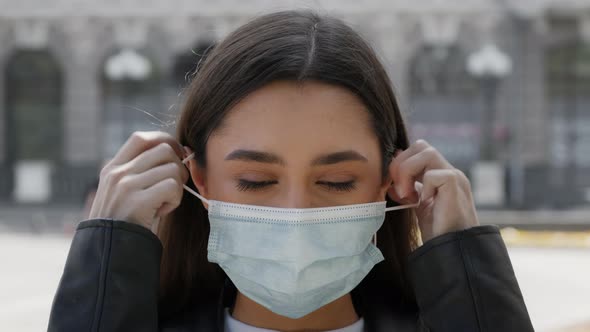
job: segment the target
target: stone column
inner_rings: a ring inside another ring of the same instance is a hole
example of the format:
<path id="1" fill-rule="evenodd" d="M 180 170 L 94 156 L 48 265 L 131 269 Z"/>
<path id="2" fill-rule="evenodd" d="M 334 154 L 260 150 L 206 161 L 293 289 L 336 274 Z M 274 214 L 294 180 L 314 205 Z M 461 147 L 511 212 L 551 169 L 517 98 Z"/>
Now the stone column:
<path id="1" fill-rule="evenodd" d="M 102 135 L 103 124 L 100 106 L 100 67 L 105 53 L 109 45 L 99 38 L 97 27 L 86 18 L 68 17 L 62 19 L 58 35 L 52 45 L 53 53 L 57 55 L 63 71 L 64 90 L 63 101 L 63 157 L 52 176 L 52 203 L 81 204 L 84 200 L 84 196 L 90 185 L 98 176 L 102 155 Z"/>
<path id="2" fill-rule="evenodd" d="M 0 79 L 0 165 L 6 162 L 7 146 L 8 143 L 6 139 L 6 126 L 8 125 L 6 122 L 6 107 L 5 84 L 6 79 L 5 75 L 7 62 L 13 50 L 12 39 L 8 32 L 11 30 L 10 21 L 6 20 L 0 20 L 0 43 L 2 46 L 0 49 L 0 75 L 3 75 Z"/>
<path id="3" fill-rule="evenodd" d="M 513 60 L 513 72 L 505 81 L 501 92 L 500 109 L 504 111 L 512 133 L 508 158 L 509 172 L 510 201 L 515 206 L 540 206 L 549 197 L 545 194 L 550 186 L 551 177 L 549 172 L 551 131 L 549 109 L 546 98 L 544 54 L 545 50 L 543 36 L 541 17 L 530 17 L 526 18 L 514 16 L 505 18 L 497 33 Z"/>
<path id="4" fill-rule="evenodd" d="M 5 86 L 6 80 L 5 73 L 8 60 L 14 50 L 13 39 L 10 33 L 11 29 L 11 21 L 0 19 L 0 46 L 0 71 L 0 95 L 0 202 L 7 201 L 10 199 L 13 183 L 13 173 L 12 169 L 9 165 L 10 162 L 7 155 L 8 151 L 7 129 L 9 124 L 7 123 Z"/>
<path id="5" fill-rule="evenodd" d="M 91 25 L 84 20 L 72 18 L 63 24 L 66 32 L 68 48 L 62 55 L 64 59 L 65 97 L 64 98 L 64 140 L 65 160 L 72 166 L 100 162 L 101 154 L 101 137 L 102 123 L 100 105 L 100 73 L 101 60 L 106 51 L 105 46 L 97 40 L 97 36 Z"/>

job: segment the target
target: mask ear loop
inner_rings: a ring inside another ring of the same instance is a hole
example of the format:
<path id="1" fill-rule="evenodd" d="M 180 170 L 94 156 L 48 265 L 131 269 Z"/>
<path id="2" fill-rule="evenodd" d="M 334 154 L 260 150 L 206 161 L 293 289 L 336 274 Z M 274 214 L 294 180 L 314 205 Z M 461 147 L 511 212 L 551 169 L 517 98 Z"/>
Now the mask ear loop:
<path id="1" fill-rule="evenodd" d="M 420 200 L 416 203 L 409 204 L 396 206 L 387 208 L 386 206 L 385 211 L 386 212 L 391 211 L 404 209 L 417 207 L 419 206 L 421 202 L 421 198 L 418 199 Z"/>
<path id="2" fill-rule="evenodd" d="M 202 201 L 208 204 L 209 204 L 209 201 L 204 197 L 189 187 L 184 184 L 183 183 L 183 188 L 198 198 Z M 188 162 L 188 161 L 194 157 L 195 153 L 194 152 L 182 160 L 182 162 L 185 166 Z"/>
<path id="3" fill-rule="evenodd" d="M 421 201 L 421 199 L 418 199 L 420 200 L 416 203 L 409 204 L 397 206 L 393 207 L 385 208 L 385 212 L 391 211 L 404 209 L 409 208 L 417 207 L 420 205 Z M 373 237 L 372 241 L 375 246 L 377 246 L 377 232 L 375 232 Z"/>

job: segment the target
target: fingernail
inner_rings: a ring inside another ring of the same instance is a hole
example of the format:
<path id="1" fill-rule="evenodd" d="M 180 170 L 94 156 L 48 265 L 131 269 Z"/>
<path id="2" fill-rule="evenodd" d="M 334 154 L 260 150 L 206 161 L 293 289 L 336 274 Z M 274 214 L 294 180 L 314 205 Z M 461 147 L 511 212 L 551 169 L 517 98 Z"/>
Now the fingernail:
<path id="1" fill-rule="evenodd" d="M 406 198 L 406 195 L 403 193 L 402 193 L 400 188 L 398 187 L 394 187 L 397 194 L 400 199 L 402 200 Z"/>

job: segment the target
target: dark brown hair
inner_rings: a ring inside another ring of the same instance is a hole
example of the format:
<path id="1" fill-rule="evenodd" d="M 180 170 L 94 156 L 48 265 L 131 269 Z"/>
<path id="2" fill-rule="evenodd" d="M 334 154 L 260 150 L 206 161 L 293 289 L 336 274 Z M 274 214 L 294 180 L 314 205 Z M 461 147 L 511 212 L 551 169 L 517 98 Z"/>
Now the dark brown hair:
<path id="1" fill-rule="evenodd" d="M 179 118 L 177 129 L 177 139 L 182 145 L 189 146 L 196 154 L 196 160 L 202 167 L 206 167 L 205 150 L 208 138 L 221 124 L 225 116 L 232 107 L 250 93 L 273 81 L 288 80 L 300 83 L 312 80 L 343 87 L 359 96 L 371 114 L 374 131 L 380 142 L 384 177 L 395 150 L 408 148 L 408 140 L 404 123 L 387 74 L 370 45 L 354 30 L 339 19 L 306 10 L 271 13 L 254 19 L 239 28 L 211 49 L 199 66 L 186 93 L 186 101 Z M 185 192 L 179 207 L 162 222 L 159 232 L 164 248 L 161 266 L 160 313 L 162 319 L 186 310 L 189 306 L 210 305 L 209 301 L 217 297 L 226 277 L 220 267 L 207 261 L 207 246 L 209 231 L 207 212 L 199 200 Z M 417 245 L 415 214 L 407 210 L 387 213 L 384 224 L 378 232 L 378 246 L 386 260 L 378 264 L 356 289 L 372 290 L 385 301 L 392 301 L 403 308 L 413 308 L 415 304 L 414 296 L 405 276 L 405 258 Z M 397 205 L 387 197 L 388 206 Z M 194 184 L 189 180 L 188 186 L 196 190 Z"/>

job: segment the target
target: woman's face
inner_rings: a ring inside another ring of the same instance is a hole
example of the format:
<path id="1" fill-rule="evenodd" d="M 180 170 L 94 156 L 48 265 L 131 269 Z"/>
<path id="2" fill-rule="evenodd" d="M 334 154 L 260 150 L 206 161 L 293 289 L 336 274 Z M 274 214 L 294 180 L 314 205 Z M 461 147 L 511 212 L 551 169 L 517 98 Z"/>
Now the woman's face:
<path id="1" fill-rule="evenodd" d="M 344 88 L 317 82 L 307 82 L 300 86 L 293 82 L 278 81 L 254 91 L 233 108 L 224 119 L 222 125 L 211 135 L 206 147 L 206 168 L 200 169 L 193 160 L 190 165 L 191 175 L 201 194 L 210 199 L 237 203 L 289 208 L 310 208 L 383 201 L 390 180 L 382 178 L 381 158 L 378 138 L 372 129 L 370 115 L 360 99 Z"/>

